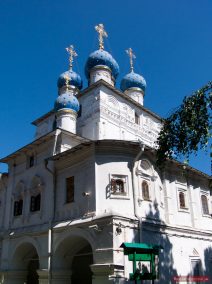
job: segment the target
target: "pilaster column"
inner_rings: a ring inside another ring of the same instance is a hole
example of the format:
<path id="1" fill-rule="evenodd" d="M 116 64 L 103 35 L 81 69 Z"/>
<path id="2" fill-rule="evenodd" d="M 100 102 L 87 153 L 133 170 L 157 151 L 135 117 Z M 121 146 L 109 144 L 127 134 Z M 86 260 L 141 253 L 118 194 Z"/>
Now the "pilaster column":
<path id="1" fill-rule="evenodd" d="M 100 284 L 119 283 L 124 283 L 124 267 L 123 265 L 119 265 L 113 264 L 107 263 L 109 264 L 94 264 L 90 266 L 91 269 L 93 273 L 93 277 L 92 284 Z"/>

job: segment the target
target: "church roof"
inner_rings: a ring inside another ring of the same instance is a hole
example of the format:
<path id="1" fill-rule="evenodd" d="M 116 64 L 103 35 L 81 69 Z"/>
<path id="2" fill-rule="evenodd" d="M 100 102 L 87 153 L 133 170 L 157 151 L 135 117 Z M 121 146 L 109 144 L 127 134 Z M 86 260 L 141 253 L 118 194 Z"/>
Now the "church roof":
<path id="1" fill-rule="evenodd" d="M 132 150 L 141 146 L 139 141 L 116 140 L 112 139 L 107 139 L 105 140 L 93 140 L 95 141 L 89 140 L 85 141 L 78 145 L 68 150 L 51 157 L 47 158 L 47 160 L 52 160 L 56 161 L 60 159 L 67 158 L 67 156 L 71 155 L 76 152 L 91 146 L 97 146 L 95 147 L 104 146 L 109 147 L 114 150 L 114 146 L 121 147 L 126 147 L 127 150 Z M 187 165 L 186 168 L 189 171 L 202 177 L 207 179 L 211 179 L 211 176 L 208 175 L 192 167 Z M 180 167 L 185 166 L 184 164 L 178 161 L 173 159 L 174 160 L 168 160 L 167 163 L 170 162 L 175 163 L 176 167 Z M 156 150 L 146 145 L 145 146 L 145 151 L 148 151 L 154 154 L 156 154 Z M 121 152 L 117 152 L 117 155 L 123 154 Z"/>
<path id="2" fill-rule="evenodd" d="M 46 134 L 42 136 L 30 143 L 21 148 L 7 156 L 1 159 L 0 158 L 0 162 L 5 163 L 6 163 L 10 160 L 15 158 L 23 153 L 25 153 L 28 151 L 32 150 L 34 146 L 38 146 L 50 140 L 51 140 L 51 138 L 55 136 L 55 134 L 58 129 L 63 133 L 72 137 L 80 141 L 81 142 L 89 141 L 88 139 L 77 135 L 59 128 L 57 128 L 57 129 Z"/>
<path id="3" fill-rule="evenodd" d="M 53 108 L 52 110 L 51 110 L 47 113 L 38 118 L 32 122 L 31 123 L 31 124 L 36 126 L 41 122 L 50 116 L 54 114 L 55 114 L 55 112 Z"/>

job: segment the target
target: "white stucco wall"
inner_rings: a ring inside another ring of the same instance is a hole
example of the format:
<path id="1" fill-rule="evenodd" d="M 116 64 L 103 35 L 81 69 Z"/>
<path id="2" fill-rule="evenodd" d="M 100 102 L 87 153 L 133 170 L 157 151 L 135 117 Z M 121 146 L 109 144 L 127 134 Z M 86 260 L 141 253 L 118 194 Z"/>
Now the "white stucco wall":
<path id="1" fill-rule="evenodd" d="M 160 129 L 161 123 L 158 118 L 155 117 L 142 108 L 113 91 L 105 86 L 101 86 L 79 97 L 79 101 L 82 107 L 81 117 L 77 118 L 77 133 L 85 137 L 93 140 L 96 139 L 106 139 L 129 140 L 136 140 L 140 139 L 148 145 L 153 147 Z M 139 124 L 135 124 L 135 111 L 139 118 Z"/>

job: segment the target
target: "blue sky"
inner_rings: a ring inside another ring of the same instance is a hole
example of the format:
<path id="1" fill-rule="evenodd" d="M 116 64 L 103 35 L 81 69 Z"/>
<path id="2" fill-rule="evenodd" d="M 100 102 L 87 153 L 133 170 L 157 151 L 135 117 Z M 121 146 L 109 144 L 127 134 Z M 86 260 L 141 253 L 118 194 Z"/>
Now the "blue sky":
<path id="1" fill-rule="evenodd" d="M 147 0 L 102 1 L 42 0 L 1 0 L 0 5 L 0 74 L 1 92 L 0 115 L 1 122 L 0 127 L 0 157 L 3 157 L 32 141 L 35 130 L 31 122 L 51 109 L 57 96 L 57 88 L 56 84 L 58 76 L 68 68 L 68 57 L 64 48 L 73 43 L 79 55 L 73 69 L 81 74 L 85 88 L 87 84 L 84 74 L 84 66 L 88 55 L 98 47 L 97 35 L 93 27 L 99 23 L 103 23 L 109 36 L 105 44 L 105 49 L 111 53 L 120 65 L 120 73 L 116 85 L 119 89 L 120 80 L 129 70 L 128 58 L 125 53 L 125 48 L 132 47 L 136 54 L 135 71 L 142 74 L 147 82 L 147 87 L 144 105 L 164 118 L 173 109 L 180 104 L 184 96 L 190 94 L 212 79 L 211 73 L 212 59 L 212 2 L 208 0 Z M 191 165 L 205 172 L 210 174 L 210 161 L 207 155 L 200 154 L 196 159 L 192 159 Z M 5 166 L 0 164 L 0 171 L 5 171 Z"/>

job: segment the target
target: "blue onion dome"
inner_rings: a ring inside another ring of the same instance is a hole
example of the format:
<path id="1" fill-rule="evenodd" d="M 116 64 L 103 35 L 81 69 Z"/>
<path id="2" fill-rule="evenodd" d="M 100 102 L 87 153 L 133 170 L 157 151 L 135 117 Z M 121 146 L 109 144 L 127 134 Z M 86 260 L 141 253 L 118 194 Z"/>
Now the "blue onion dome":
<path id="1" fill-rule="evenodd" d="M 78 88 L 80 90 L 82 89 L 83 83 L 82 85 L 82 80 L 79 74 L 78 74 L 72 70 L 68 70 L 70 71 L 67 71 L 61 74 L 58 79 L 57 85 L 59 89 L 67 85 L 67 84 L 66 80 L 67 81 L 66 77 L 70 78 L 69 79 L 68 85 L 74 86 Z"/>
<path id="2" fill-rule="evenodd" d="M 143 92 L 145 92 L 146 86 L 146 82 L 144 78 L 140 75 L 136 73 L 133 72 L 135 71 L 131 71 L 131 72 L 124 76 L 125 77 L 121 80 L 121 84 L 120 87 L 123 92 L 128 89 L 133 88 L 139 88 L 143 90 Z"/>
<path id="3" fill-rule="evenodd" d="M 77 112 L 79 111 L 79 104 L 78 100 L 71 92 L 67 91 L 66 92 L 58 96 L 58 97 L 55 102 L 54 109 L 56 111 L 63 109 L 68 109 Z"/>
<path id="4" fill-rule="evenodd" d="M 113 58 L 111 54 L 106 51 L 102 49 L 100 49 L 91 53 L 88 58 L 85 67 L 85 74 L 87 78 L 88 79 L 89 79 L 89 75 L 91 70 L 93 67 L 101 65 L 109 67 L 111 71 L 114 78 L 115 79 L 116 79 L 119 73 L 119 66 L 115 59 Z"/>

